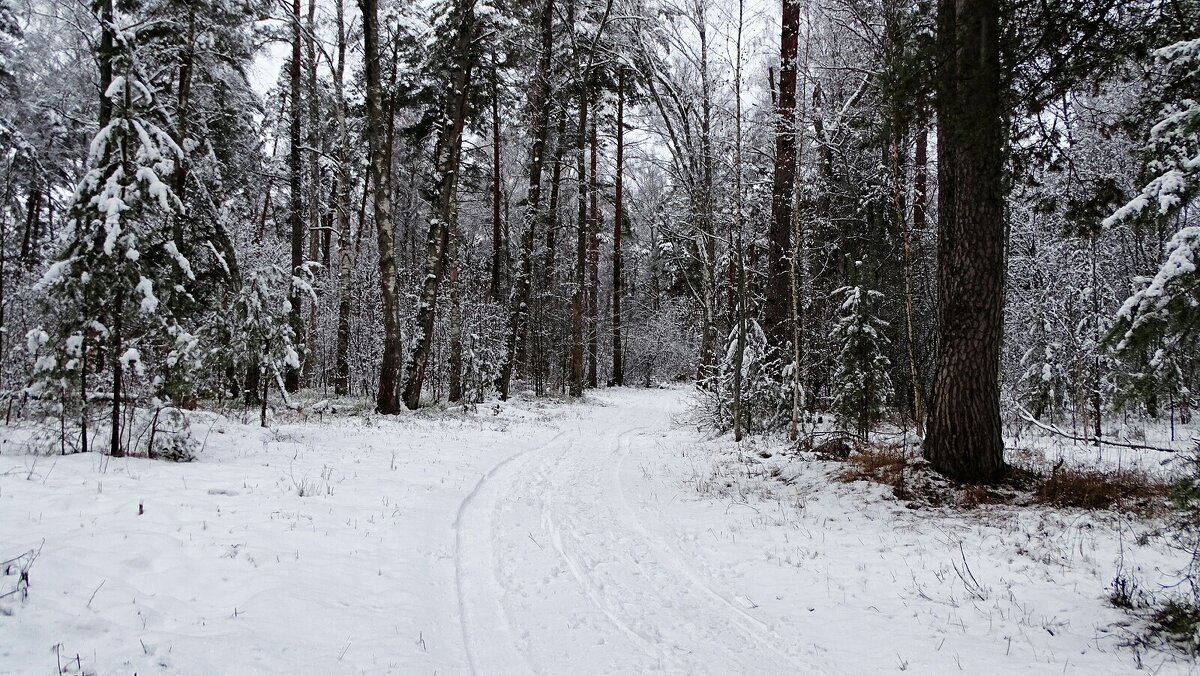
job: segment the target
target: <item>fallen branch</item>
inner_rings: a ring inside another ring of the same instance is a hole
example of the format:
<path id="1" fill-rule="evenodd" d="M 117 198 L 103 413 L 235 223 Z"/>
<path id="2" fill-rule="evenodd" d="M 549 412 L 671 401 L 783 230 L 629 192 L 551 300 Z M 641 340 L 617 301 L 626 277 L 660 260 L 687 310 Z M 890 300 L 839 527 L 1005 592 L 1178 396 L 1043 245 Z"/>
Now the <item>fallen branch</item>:
<path id="1" fill-rule="evenodd" d="M 1016 405 L 1021 418 L 1039 428 L 1070 440 L 1086 443 L 1096 442 L 1100 444 L 1138 450 L 1149 450 L 1167 453 L 1178 453 L 1177 449 L 1164 448 L 1150 445 L 1101 439 L 1086 439 L 1069 433 L 1055 426 L 1040 422 L 1029 413 L 1024 407 Z"/>

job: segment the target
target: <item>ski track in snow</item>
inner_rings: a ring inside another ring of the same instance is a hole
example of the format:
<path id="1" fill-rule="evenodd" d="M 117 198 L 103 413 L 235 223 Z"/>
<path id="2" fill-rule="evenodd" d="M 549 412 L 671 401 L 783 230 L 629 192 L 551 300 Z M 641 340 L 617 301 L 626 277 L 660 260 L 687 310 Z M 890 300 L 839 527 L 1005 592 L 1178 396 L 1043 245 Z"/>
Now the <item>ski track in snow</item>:
<path id="1" fill-rule="evenodd" d="M 572 664 L 552 646 L 532 644 L 528 637 L 549 637 L 562 629 L 554 624 L 569 617 L 563 641 L 586 651 L 588 643 L 599 647 L 592 661 L 579 661 L 622 673 L 820 673 L 783 651 L 784 642 L 763 622 L 737 606 L 685 562 L 679 554 L 644 527 L 621 476 L 631 454 L 653 440 L 645 431 L 670 426 L 670 411 L 653 410 L 654 399 L 646 398 L 638 417 L 624 406 L 596 407 L 588 428 L 594 436 L 585 439 L 582 425 L 541 446 L 496 465 L 463 504 L 463 527 L 458 530 L 460 550 L 460 601 L 465 649 L 473 673 L 561 673 Z M 484 626 L 506 638 L 477 640 Z M 539 581 L 521 573 L 533 570 L 548 572 Z M 463 554 L 467 541 L 480 551 Z M 473 517 L 475 511 L 486 512 L 491 518 Z"/>

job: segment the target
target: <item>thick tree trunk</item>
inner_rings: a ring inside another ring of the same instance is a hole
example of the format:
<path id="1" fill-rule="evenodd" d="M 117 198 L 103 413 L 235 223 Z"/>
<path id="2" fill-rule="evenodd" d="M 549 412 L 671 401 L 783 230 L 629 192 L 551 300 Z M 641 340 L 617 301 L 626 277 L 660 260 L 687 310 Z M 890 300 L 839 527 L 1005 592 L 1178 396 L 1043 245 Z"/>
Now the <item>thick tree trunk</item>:
<path id="1" fill-rule="evenodd" d="M 962 482 L 992 482 L 1001 477 L 1005 470 L 999 410 L 999 363 L 1002 332 L 1005 233 L 1002 178 L 1005 125 L 999 62 L 999 0 L 938 0 L 938 175 L 939 179 L 938 296 L 939 351 L 924 455 L 937 471 Z"/>
<path id="2" fill-rule="evenodd" d="M 768 233 L 768 278 L 766 283 L 765 328 L 772 348 L 783 348 L 791 338 L 790 318 L 791 312 L 788 257 L 791 250 L 791 236 L 796 174 L 796 137 L 795 130 L 796 84 L 800 6 L 796 0 L 782 0 L 779 90 L 775 136 L 775 158 L 772 200 L 772 218 Z"/>
<path id="3" fill-rule="evenodd" d="M 454 10 L 457 27 L 454 53 L 458 59 L 445 94 L 435 164 L 437 179 L 426 247 L 425 275 L 421 284 L 413 349 L 406 366 L 403 400 L 408 408 L 414 410 L 419 407 L 421 392 L 432 346 L 437 295 L 443 272 L 444 249 L 447 239 L 445 233 L 453 214 L 463 129 L 465 124 L 473 64 L 470 55 L 471 43 L 474 38 L 474 4 L 469 0 L 463 0 Z"/>
<path id="4" fill-rule="evenodd" d="M 616 135 L 616 161 L 614 183 L 614 214 L 612 268 L 613 299 L 612 304 L 612 383 L 617 386 L 623 386 L 623 375 L 622 314 L 621 303 L 623 292 L 622 265 L 623 187 L 624 136 L 623 132 L 625 71 L 622 67 L 618 72 Z"/>
<path id="5" fill-rule="evenodd" d="M 501 400 L 507 400 L 515 362 L 527 335 L 531 285 L 534 268 L 536 229 L 539 213 L 545 150 L 548 136 L 550 71 L 553 48 L 553 22 L 554 0 L 545 0 L 540 18 L 541 46 L 537 76 L 530 102 L 533 125 L 533 142 L 530 149 L 528 194 L 524 212 L 521 245 L 521 262 L 511 293 L 506 345 L 496 385 Z M 493 285 L 498 289 L 498 254 L 494 253 Z M 498 176 L 499 164 L 497 159 L 496 170 Z M 497 181 L 496 188 L 497 200 L 499 195 Z M 498 225 L 493 235 L 498 236 Z M 495 216 L 499 213 L 497 201 Z M 498 125 L 498 112 L 494 120 Z"/>
<path id="6" fill-rule="evenodd" d="M 291 273 L 295 275 L 304 261 L 304 240 L 305 234 L 303 194 L 301 100 L 301 0 L 293 0 L 292 33 L 292 49 L 289 73 L 290 88 L 289 175 L 289 220 L 291 240 Z M 301 310 L 302 298 L 293 285 L 289 295 L 290 308 L 289 321 L 297 340 L 305 335 Z M 300 369 L 288 366 L 285 373 L 285 387 L 288 392 L 298 391 L 300 384 Z"/>
<path id="7" fill-rule="evenodd" d="M 334 384 L 335 394 L 346 397 L 350 392 L 350 368 L 349 359 L 350 319 L 352 312 L 352 274 L 354 263 L 354 252 L 351 246 L 350 197 L 351 178 L 350 173 L 351 148 L 347 123 L 344 87 L 345 54 L 346 46 L 344 0 L 335 0 L 337 29 L 337 57 L 334 80 L 335 90 L 335 114 L 338 133 L 338 163 L 335 192 L 335 216 L 338 235 L 338 290 L 339 298 L 335 361 L 335 373 Z"/>
<path id="8" fill-rule="evenodd" d="M 398 390 L 403 348 L 400 330 L 394 239 L 394 226 L 392 218 L 390 156 L 386 147 L 390 120 L 385 119 L 380 78 L 378 0 L 359 0 L 363 15 L 364 55 L 367 90 L 367 134 L 370 148 L 369 177 L 373 192 L 373 206 L 377 233 L 380 282 L 383 305 L 384 345 L 376 407 L 378 413 L 395 414 L 400 410 Z"/>

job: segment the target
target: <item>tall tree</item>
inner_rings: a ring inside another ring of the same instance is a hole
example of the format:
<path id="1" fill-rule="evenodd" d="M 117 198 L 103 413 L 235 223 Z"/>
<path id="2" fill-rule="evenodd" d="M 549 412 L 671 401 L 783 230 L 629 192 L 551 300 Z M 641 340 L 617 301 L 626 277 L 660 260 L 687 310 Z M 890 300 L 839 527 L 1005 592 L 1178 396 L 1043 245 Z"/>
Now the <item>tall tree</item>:
<path id="1" fill-rule="evenodd" d="M 783 348 L 791 338 L 789 319 L 791 315 L 789 279 L 792 223 L 795 195 L 796 173 L 796 84 L 800 11 L 798 0 L 783 0 L 780 48 L 780 67 L 776 117 L 774 174 L 771 206 L 772 217 L 768 235 L 768 264 L 766 292 L 766 329 L 773 348 Z"/>
<path id="2" fill-rule="evenodd" d="M 425 251 L 424 277 L 421 281 L 412 351 L 405 366 L 404 403 L 411 410 L 419 408 L 422 389 L 434 340 L 434 324 L 438 291 L 444 273 L 445 251 L 448 240 L 447 233 L 454 211 L 463 133 L 468 112 L 468 101 L 475 62 L 474 50 L 475 30 L 475 0 L 456 0 L 449 18 L 452 40 L 450 71 L 446 88 L 442 93 L 438 136 L 435 152 L 435 183 Z"/>
<path id="3" fill-rule="evenodd" d="M 1003 175 L 1006 123 L 999 54 L 999 0 L 939 0 L 937 15 L 938 218 L 938 352 L 924 455 L 938 471 L 962 482 L 992 482 L 1005 473 L 1001 432 L 999 367 L 1003 320 L 1005 256 L 1005 229 Z"/>
<path id="4" fill-rule="evenodd" d="M 495 386 L 502 401 L 507 399 L 514 368 L 521 342 L 526 339 L 534 260 L 542 187 L 542 179 L 548 135 L 550 108 L 550 71 L 553 54 L 554 38 L 553 32 L 554 0 L 544 0 L 539 19 L 541 46 L 533 90 L 530 100 L 530 112 L 533 120 L 532 139 L 528 161 L 529 173 L 527 198 L 523 218 L 520 266 L 512 285 L 505 346 Z M 549 220 L 557 206 L 556 200 L 552 200 Z M 553 238 L 552 226 L 548 223 L 547 237 Z M 555 174 L 559 171 L 560 159 L 556 157 Z M 553 274 L 553 266 L 548 265 L 549 274 Z"/>
<path id="5" fill-rule="evenodd" d="M 302 119 L 301 57 L 302 53 L 301 26 L 301 0 L 293 0 L 291 21 L 292 47 L 289 65 L 290 102 L 289 147 L 288 170 L 289 174 L 289 220 L 291 239 L 291 272 L 295 275 L 304 262 L 305 223 L 303 198 Z M 294 335 L 299 336 L 304 335 L 301 307 L 301 296 L 293 289 L 289 299 L 291 305 L 290 314 Z M 298 391 L 300 384 L 300 369 L 289 365 L 285 375 L 285 385 L 288 392 Z"/>
<path id="6" fill-rule="evenodd" d="M 621 66 L 618 70 L 617 89 L 616 147 L 614 186 L 614 208 L 612 270 L 612 374 L 611 379 L 614 385 L 621 387 L 624 383 L 624 374 L 622 335 L 622 297 L 624 293 L 622 271 L 623 262 L 622 235 L 624 220 L 623 188 L 624 166 L 624 123 L 625 101 L 625 69 Z"/>
<path id="7" fill-rule="evenodd" d="M 378 413 L 393 414 L 400 411 L 399 380 L 403 357 L 403 348 L 399 312 L 394 229 L 391 199 L 391 154 L 388 139 L 392 121 L 384 113 L 379 39 L 378 0 L 359 0 L 363 16 L 364 51 L 367 113 L 366 128 L 370 148 L 369 179 L 373 192 L 373 209 L 378 241 L 379 277 L 382 299 L 384 343 L 376 406 Z"/>

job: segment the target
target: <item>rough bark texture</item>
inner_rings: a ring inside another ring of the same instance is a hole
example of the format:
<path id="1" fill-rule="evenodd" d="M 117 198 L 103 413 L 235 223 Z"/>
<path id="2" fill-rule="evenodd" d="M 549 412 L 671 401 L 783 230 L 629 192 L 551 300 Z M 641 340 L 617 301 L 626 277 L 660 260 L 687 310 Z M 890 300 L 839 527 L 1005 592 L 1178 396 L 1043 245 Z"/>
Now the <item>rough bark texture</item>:
<path id="1" fill-rule="evenodd" d="M 937 471 L 962 482 L 992 482 L 1004 473 L 999 402 L 999 363 L 1002 329 L 1005 235 L 1002 188 L 1004 117 L 998 54 L 999 35 L 998 0 L 938 0 L 938 177 L 939 181 L 938 292 L 938 323 L 939 351 L 924 455 Z"/>
<path id="2" fill-rule="evenodd" d="M 367 133 L 370 149 L 369 178 L 373 191 L 373 207 L 377 233 L 381 292 L 383 301 L 384 347 L 376 405 L 377 412 L 393 415 L 399 411 L 398 385 L 403 356 L 400 330 L 391 192 L 390 154 L 387 150 L 387 135 L 391 120 L 385 119 L 380 78 L 378 0 L 359 0 L 363 16 L 365 74 L 367 87 Z"/>
<path id="3" fill-rule="evenodd" d="M 545 151 L 548 136 L 550 71 L 553 43 L 553 22 L 554 0 L 545 0 L 540 17 L 541 41 L 541 53 L 539 58 L 537 78 L 531 98 L 532 130 L 533 142 L 530 149 L 528 195 L 524 212 L 520 266 L 510 294 L 510 307 L 505 349 L 496 383 L 501 400 L 507 399 L 515 363 L 522 344 L 526 337 L 536 241 L 536 226 L 538 222 Z M 498 275 L 493 272 L 493 283 L 498 289 Z M 494 235 L 498 237 L 498 225 Z M 495 212 L 498 218 L 498 205 Z"/>
<path id="4" fill-rule="evenodd" d="M 775 158 L 772 200 L 772 217 L 768 234 L 768 278 L 766 283 L 765 328 L 772 347 L 783 348 L 791 338 L 790 318 L 791 312 L 788 257 L 791 250 L 791 235 L 796 173 L 796 146 L 795 123 L 796 95 L 796 74 L 800 12 L 799 4 L 793 0 L 783 0 L 781 32 L 779 90 L 775 138 Z"/>
<path id="5" fill-rule="evenodd" d="M 444 97 L 441 125 L 435 156 L 436 182 L 426 248 L 425 275 L 421 283 L 413 348 L 406 366 L 403 400 L 407 407 L 414 410 L 419 407 L 422 387 L 431 352 L 438 291 L 444 271 L 444 252 L 447 241 L 446 232 L 453 215 L 462 137 L 466 116 L 472 72 L 471 43 L 474 38 L 474 4 L 468 0 L 455 7 L 457 25 L 454 52 L 456 59 Z"/>
<path id="6" fill-rule="evenodd" d="M 618 386 L 623 385 L 622 315 L 621 301 L 623 292 L 622 275 L 623 175 L 624 148 L 623 142 L 625 70 L 621 68 L 618 73 L 616 136 L 616 160 L 614 184 L 614 213 L 612 267 L 613 298 L 612 303 L 612 383 Z"/>
<path id="7" fill-rule="evenodd" d="M 289 221 L 291 240 L 291 271 L 294 275 L 304 261 L 304 237 L 305 233 L 303 199 L 301 104 L 301 0 L 294 0 L 292 22 L 292 49 L 289 73 L 290 89 L 289 168 Z M 293 287 L 289 296 L 290 307 L 289 322 L 297 338 L 304 335 L 303 321 L 301 311 L 301 297 L 298 290 Z M 288 392 L 295 392 L 300 388 L 300 369 L 288 366 L 285 373 L 285 387 Z"/>

